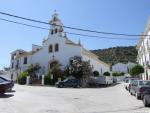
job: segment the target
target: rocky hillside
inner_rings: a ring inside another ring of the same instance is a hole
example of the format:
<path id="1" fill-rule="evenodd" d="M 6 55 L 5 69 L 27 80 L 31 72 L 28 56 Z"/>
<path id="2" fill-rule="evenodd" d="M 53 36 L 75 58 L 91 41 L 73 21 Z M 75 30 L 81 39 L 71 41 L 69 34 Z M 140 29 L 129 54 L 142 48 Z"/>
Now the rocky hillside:
<path id="1" fill-rule="evenodd" d="M 129 61 L 132 62 L 136 62 L 137 52 L 136 47 L 134 46 L 129 46 L 127 47 L 114 47 L 106 49 L 104 49 L 92 50 L 93 53 L 99 56 L 99 59 L 107 63 L 111 64 L 115 64 L 119 62 L 126 63 Z"/>

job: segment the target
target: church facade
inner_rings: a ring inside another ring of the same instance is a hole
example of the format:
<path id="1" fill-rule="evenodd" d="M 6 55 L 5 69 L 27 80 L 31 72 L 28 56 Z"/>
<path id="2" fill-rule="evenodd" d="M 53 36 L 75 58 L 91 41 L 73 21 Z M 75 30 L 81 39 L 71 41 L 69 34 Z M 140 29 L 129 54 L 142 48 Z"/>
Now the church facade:
<path id="1" fill-rule="evenodd" d="M 41 67 L 40 72 L 39 70 L 39 75 L 46 74 L 48 73 L 48 71 L 51 67 L 51 63 L 56 60 L 57 61 L 61 64 L 61 68 L 62 70 L 69 64 L 69 60 L 70 58 L 75 56 L 79 56 L 85 61 L 90 61 L 90 65 L 93 67 L 93 71 L 97 70 L 102 75 L 104 72 L 109 71 L 110 71 L 110 66 L 102 61 L 99 60 L 97 56 L 86 49 L 80 44 L 80 41 L 77 43 L 72 42 L 67 36 L 67 35 L 64 31 L 63 25 L 61 21 L 58 17 L 58 14 L 56 13 L 52 16 L 52 20 L 50 22 L 51 26 L 48 37 L 45 39 L 43 39 L 42 45 L 32 45 L 32 50 L 28 52 L 28 51 L 23 50 L 19 49 L 12 52 L 11 55 L 11 66 L 10 64 L 11 70 L 11 78 L 16 81 L 17 75 L 18 77 L 20 73 L 28 69 L 28 67 L 32 64 L 36 64 L 38 63 Z"/>

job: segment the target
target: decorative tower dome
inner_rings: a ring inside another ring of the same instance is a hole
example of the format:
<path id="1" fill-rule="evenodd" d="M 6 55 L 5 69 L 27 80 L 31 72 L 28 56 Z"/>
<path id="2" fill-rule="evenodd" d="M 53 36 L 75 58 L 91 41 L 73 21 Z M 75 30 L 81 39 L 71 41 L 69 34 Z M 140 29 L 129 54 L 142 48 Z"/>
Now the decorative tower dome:
<path id="1" fill-rule="evenodd" d="M 58 14 L 56 13 L 56 9 L 54 13 L 52 16 L 52 20 L 49 21 L 51 22 L 49 22 L 51 26 L 51 30 L 50 31 L 51 35 L 59 33 L 62 33 L 63 31 L 63 25 L 61 21 L 58 17 Z"/>

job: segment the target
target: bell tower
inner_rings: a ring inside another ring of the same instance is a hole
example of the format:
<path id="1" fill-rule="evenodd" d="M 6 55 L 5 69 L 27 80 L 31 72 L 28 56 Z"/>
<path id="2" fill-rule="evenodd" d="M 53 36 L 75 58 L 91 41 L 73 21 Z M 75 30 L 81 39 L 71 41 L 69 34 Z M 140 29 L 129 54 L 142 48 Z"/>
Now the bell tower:
<path id="1" fill-rule="evenodd" d="M 62 36 L 62 33 L 64 29 L 63 30 L 63 25 L 61 21 L 58 17 L 58 12 L 57 14 L 56 9 L 54 13 L 52 16 L 52 20 L 49 21 L 49 23 L 51 26 L 50 30 L 50 34 L 48 35 L 57 35 Z"/>

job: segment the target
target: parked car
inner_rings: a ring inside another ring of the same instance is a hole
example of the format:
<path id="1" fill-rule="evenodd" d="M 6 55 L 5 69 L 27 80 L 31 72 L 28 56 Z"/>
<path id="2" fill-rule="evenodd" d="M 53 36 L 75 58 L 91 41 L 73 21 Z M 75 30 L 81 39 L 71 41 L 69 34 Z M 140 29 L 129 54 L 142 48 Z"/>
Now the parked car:
<path id="1" fill-rule="evenodd" d="M 113 77 L 109 76 L 101 76 L 97 77 L 90 77 L 90 79 L 88 83 L 90 87 L 93 86 L 91 87 L 95 86 L 93 87 L 107 86 L 111 85 L 113 82 Z"/>
<path id="2" fill-rule="evenodd" d="M 0 77 L 0 94 L 3 94 L 9 90 L 11 90 L 13 88 L 14 84 L 14 82 L 10 80 L 8 80 L 2 77 Z"/>
<path id="3" fill-rule="evenodd" d="M 125 89 L 129 91 L 130 93 L 130 88 L 132 83 L 133 83 L 134 80 L 138 80 L 138 78 L 127 78 L 125 81 Z"/>
<path id="4" fill-rule="evenodd" d="M 79 80 L 75 79 L 66 79 L 63 81 L 58 82 L 54 85 L 57 85 L 55 86 L 59 88 L 68 87 L 75 87 L 73 88 L 81 87 L 81 84 Z"/>
<path id="5" fill-rule="evenodd" d="M 135 95 L 137 99 L 141 99 L 141 94 L 142 96 L 143 92 L 149 89 L 150 89 L 150 80 L 134 80 L 131 86 L 130 91 L 131 95 Z"/>
<path id="6" fill-rule="evenodd" d="M 113 77 L 113 83 L 117 83 L 118 81 L 116 77 Z"/>
<path id="7" fill-rule="evenodd" d="M 141 97 L 143 101 L 144 106 L 146 107 L 150 107 L 150 90 L 145 90 L 141 96 Z"/>

